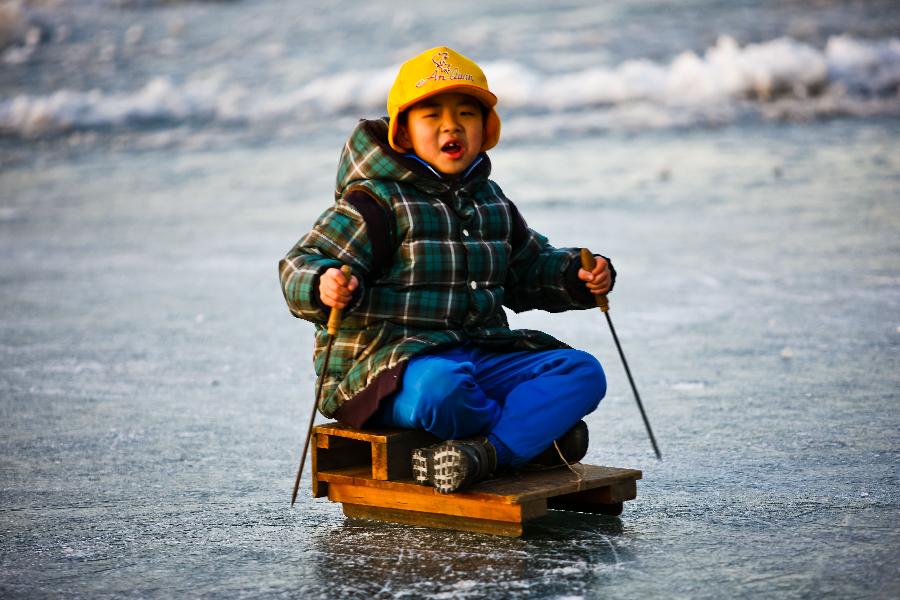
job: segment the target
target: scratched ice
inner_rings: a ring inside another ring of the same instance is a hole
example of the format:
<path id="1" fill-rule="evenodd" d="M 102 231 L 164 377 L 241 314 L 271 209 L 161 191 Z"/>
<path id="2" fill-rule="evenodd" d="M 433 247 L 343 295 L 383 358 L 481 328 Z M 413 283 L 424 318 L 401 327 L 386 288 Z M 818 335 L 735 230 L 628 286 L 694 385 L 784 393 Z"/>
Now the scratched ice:
<path id="1" fill-rule="evenodd" d="M 29 93 L 18 105 L 45 126 L 87 97 L 107 121 L 30 139 L 24 114 L 0 116 L 0 424 L 0 597 L 237 597 L 374 598 L 897 597 L 900 593 L 900 486 L 897 469 L 900 452 L 900 128 L 889 88 L 899 15 L 889 3 L 766 3 L 741 11 L 713 1 L 670 16 L 645 4 L 530 10 L 470 5 L 480 24 L 456 44 L 519 73 L 589 73 L 594 57 L 619 76 L 628 60 L 642 58 L 663 69 L 683 52 L 715 47 L 720 34 L 733 36 L 743 50 L 732 66 L 771 51 L 798 61 L 812 56 L 790 43 L 746 48 L 786 37 L 824 54 L 830 38 L 845 79 L 868 90 L 757 99 L 741 95 L 704 120 L 662 104 L 590 104 L 555 112 L 546 96 L 508 109 L 511 137 L 492 154 L 495 177 L 531 224 L 558 245 L 584 245 L 612 256 L 621 276 L 611 300 L 613 316 L 666 460 L 656 462 L 600 312 L 514 315 L 514 325 L 540 328 L 597 355 L 608 370 L 609 394 L 590 421 L 590 462 L 643 469 L 638 495 L 619 518 L 555 512 L 535 522 L 524 539 L 510 539 L 344 519 L 338 506 L 303 495 L 293 510 L 288 497 L 312 392 L 311 327 L 287 315 L 274 264 L 329 202 L 341 139 L 358 113 L 379 114 L 365 102 L 325 114 L 322 127 L 303 118 L 314 97 L 282 128 L 241 113 L 208 113 L 206 99 L 238 108 L 254 105 L 186 84 L 193 74 L 258 91 L 259 106 L 272 106 L 311 81 L 330 82 L 328 68 L 347 77 L 346 50 L 355 48 L 362 65 L 386 69 L 408 53 L 396 41 L 437 18 L 430 10 L 397 17 L 365 47 L 358 47 L 385 6 L 350 11 L 343 5 L 299 16 L 292 3 L 259 2 L 260 21 L 248 21 L 245 3 L 123 3 L 115 12 L 98 0 L 74 16 L 67 4 L 27 3 L 39 37 L 24 31 L 0 73 L 3 98 Z M 172 76 L 174 99 L 144 86 L 160 73 Z M 119 118 L 113 107 L 145 107 L 145 120 Z M 49 101 L 57 90 L 74 90 L 85 77 L 85 96 Z M 851 56 L 870 61 L 854 72 Z M 246 36 L 222 37 L 239 25 Z M 629 127 L 606 126 L 624 115 Z"/>

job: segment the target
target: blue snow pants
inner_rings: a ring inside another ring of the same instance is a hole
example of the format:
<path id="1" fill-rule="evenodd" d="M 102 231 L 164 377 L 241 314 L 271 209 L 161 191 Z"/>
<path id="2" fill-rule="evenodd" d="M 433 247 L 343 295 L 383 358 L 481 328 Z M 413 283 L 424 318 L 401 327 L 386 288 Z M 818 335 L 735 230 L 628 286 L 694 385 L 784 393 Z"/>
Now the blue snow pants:
<path id="1" fill-rule="evenodd" d="M 429 354 L 411 359 L 404 374 L 402 388 L 384 400 L 369 423 L 406 428 L 422 428 L 443 439 L 457 439 L 485 435 L 497 447 L 499 464 L 517 466 L 528 462 L 599 405 L 606 391 L 605 375 L 598 361 L 586 352 L 569 349 L 499 353 L 482 350 L 471 344 L 464 344 L 439 353 Z"/>

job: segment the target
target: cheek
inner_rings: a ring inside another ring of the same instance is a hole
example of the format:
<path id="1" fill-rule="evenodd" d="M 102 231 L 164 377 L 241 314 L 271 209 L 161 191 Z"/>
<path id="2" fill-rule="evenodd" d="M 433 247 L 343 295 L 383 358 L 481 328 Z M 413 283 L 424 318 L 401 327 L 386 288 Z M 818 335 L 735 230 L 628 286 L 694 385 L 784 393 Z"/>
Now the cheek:
<path id="1" fill-rule="evenodd" d="M 427 146 L 433 138 L 434 136 L 430 134 L 427 127 L 420 126 L 416 127 L 415 126 L 410 128 L 409 133 L 410 144 L 415 147 L 422 148 Z"/>

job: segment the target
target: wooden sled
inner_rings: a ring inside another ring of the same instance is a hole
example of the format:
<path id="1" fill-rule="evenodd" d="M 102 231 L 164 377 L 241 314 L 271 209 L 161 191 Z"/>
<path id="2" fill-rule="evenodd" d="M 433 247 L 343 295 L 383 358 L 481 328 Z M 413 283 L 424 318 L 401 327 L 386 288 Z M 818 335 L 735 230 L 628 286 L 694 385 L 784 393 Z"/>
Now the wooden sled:
<path id="1" fill-rule="evenodd" d="M 622 513 L 623 502 L 636 498 L 636 481 L 643 476 L 639 470 L 578 464 L 573 467 L 581 474 L 582 480 L 565 467 L 550 470 L 520 473 L 480 483 L 461 492 L 446 495 L 437 493 L 433 488 L 415 484 L 412 479 L 411 454 L 413 449 L 439 441 L 426 432 L 417 430 L 389 429 L 359 430 L 336 422 L 314 427 L 312 446 L 312 489 L 314 498 L 327 496 L 331 501 L 342 503 L 345 516 L 349 517 L 516 537 L 521 536 L 526 521 L 545 515 L 549 509 L 568 510 L 617 516 Z"/>

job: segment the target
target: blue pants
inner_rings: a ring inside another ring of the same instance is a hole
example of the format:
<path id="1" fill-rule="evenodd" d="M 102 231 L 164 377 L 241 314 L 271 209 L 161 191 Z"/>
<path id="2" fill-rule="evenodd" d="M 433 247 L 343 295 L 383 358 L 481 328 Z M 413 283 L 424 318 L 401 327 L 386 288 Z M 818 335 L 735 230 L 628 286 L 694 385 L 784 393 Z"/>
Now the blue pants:
<path id="1" fill-rule="evenodd" d="M 389 426 L 424 429 L 443 439 L 459 439 L 485 434 L 497 448 L 499 463 L 516 466 L 527 462 L 541 452 L 597 406 L 605 394 L 606 380 L 599 362 L 588 353 L 570 349 L 524 352 L 497 353 L 482 350 L 469 343 L 443 352 L 413 358 L 406 369 L 401 390 L 383 400 L 381 406 L 370 422 Z"/>

